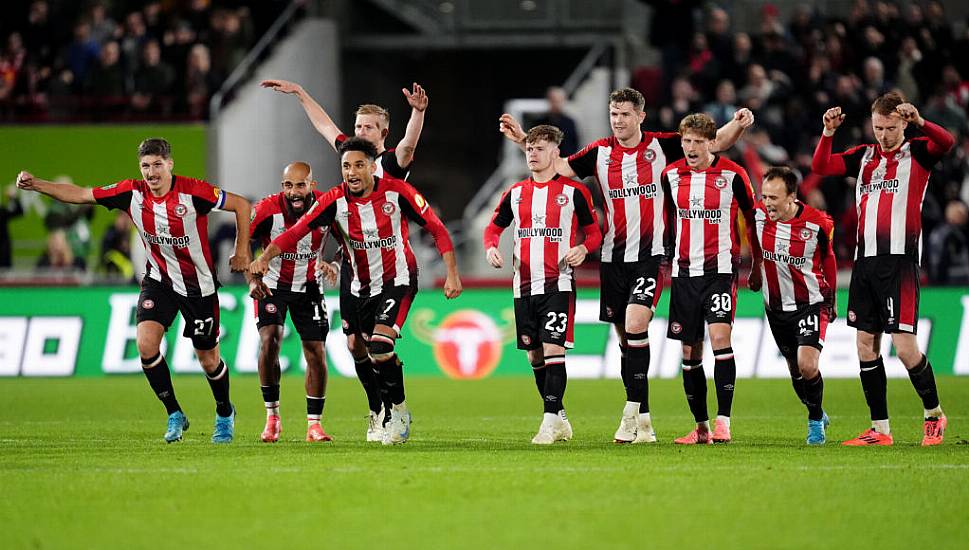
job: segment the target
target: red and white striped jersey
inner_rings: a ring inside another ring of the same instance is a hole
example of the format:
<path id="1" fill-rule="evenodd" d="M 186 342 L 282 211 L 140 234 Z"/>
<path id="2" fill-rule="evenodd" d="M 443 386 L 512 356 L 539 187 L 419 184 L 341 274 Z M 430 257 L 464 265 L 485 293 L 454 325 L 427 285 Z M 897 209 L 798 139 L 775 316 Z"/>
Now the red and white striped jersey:
<path id="1" fill-rule="evenodd" d="M 265 284 L 271 289 L 280 289 L 294 292 L 319 291 L 316 275 L 317 262 L 328 232 L 328 226 L 315 229 L 294 244 L 292 248 L 285 250 L 269 262 L 269 270 L 264 277 Z M 254 206 L 250 233 L 251 239 L 266 247 L 274 239 L 296 224 L 298 219 L 290 210 L 283 192 L 266 197 Z M 319 191 L 313 191 L 314 203 L 324 194 Z"/>
<path id="2" fill-rule="evenodd" d="M 395 152 L 395 148 L 385 150 L 377 155 L 375 165 L 376 163 L 375 177 L 381 177 L 388 176 L 402 180 L 406 180 L 410 173 L 410 169 L 413 164 L 413 161 L 406 167 L 401 167 L 398 162 Z M 346 135 L 341 133 L 335 138 L 335 147 L 338 149 L 341 144 L 349 138 Z"/>
<path id="3" fill-rule="evenodd" d="M 667 164 L 683 157 L 679 133 L 643 132 L 642 140 L 636 147 L 624 148 L 615 137 L 603 138 L 592 143 L 568 158 L 569 165 L 580 179 L 595 175 L 603 196 L 605 208 L 604 235 L 601 256 L 603 262 L 634 262 L 664 254 L 665 217 L 664 212 L 665 201 L 660 183 L 661 173 Z"/>
<path id="4" fill-rule="evenodd" d="M 222 208 L 227 197 L 224 191 L 204 181 L 173 175 L 171 190 L 162 197 L 154 197 L 143 180 L 125 180 L 92 190 L 97 204 L 125 211 L 135 224 L 148 251 L 146 277 L 171 286 L 174 291 L 183 296 L 196 297 L 213 295 L 220 285 L 216 277 L 208 239 L 207 215 L 212 209 Z"/>
<path id="5" fill-rule="evenodd" d="M 344 262 L 352 273 L 348 290 L 356 297 L 370 297 L 379 295 L 385 286 L 412 286 L 417 284 L 418 266 L 409 242 L 408 220 L 413 221 L 430 232 L 441 255 L 454 249 L 447 230 L 422 196 L 407 182 L 394 178 L 375 178 L 374 190 L 366 197 L 354 197 L 345 182 L 321 195 L 304 216 L 292 227 L 271 241 L 282 250 L 287 250 L 315 229 L 328 226 L 343 248 Z"/>
<path id="6" fill-rule="evenodd" d="M 831 155 L 831 137 L 822 136 L 817 147 L 812 165 L 813 170 L 823 175 L 848 175 L 856 178 L 855 193 L 858 221 L 856 259 L 881 255 L 906 255 L 918 262 L 921 256 L 921 209 L 932 167 L 953 146 L 954 138 L 939 126 L 927 121 L 922 130 L 929 136 L 905 140 L 898 149 L 885 153 L 878 144 L 860 145 L 838 154 Z"/>
<path id="7" fill-rule="evenodd" d="M 756 232 L 762 249 L 763 261 L 762 267 L 763 281 L 762 289 L 766 306 L 773 311 L 794 311 L 801 307 L 828 301 L 836 284 L 836 270 L 832 246 L 834 227 L 830 215 L 797 201 L 798 209 L 796 216 L 786 222 L 770 220 L 763 204 L 758 204 L 755 212 Z"/>
<path id="8" fill-rule="evenodd" d="M 485 249 L 498 246 L 501 232 L 514 222 L 513 289 L 515 298 L 556 292 L 574 290 L 573 268 L 563 261 L 569 249 L 577 245 L 577 230 L 580 225 L 586 235 L 583 243 L 590 252 L 602 241 L 589 190 L 580 183 L 559 175 L 547 182 L 539 183 L 530 178 L 517 183 L 504 193 L 484 236 Z"/>
<path id="9" fill-rule="evenodd" d="M 701 171 L 692 171 L 684 159 L 672 163 L 663 172 L 662 181 L 667 197 L 671 230 L 675 233 L 672 277 L 688 277 L 719 273 L 726 274 L 735 273 L 740 261 L 740 239 L 738 223 L 738 211 L 752 212 L 754 205 L 754 192 L 745 170 L 733 161 L 717 155 L 710 167 Z"/>

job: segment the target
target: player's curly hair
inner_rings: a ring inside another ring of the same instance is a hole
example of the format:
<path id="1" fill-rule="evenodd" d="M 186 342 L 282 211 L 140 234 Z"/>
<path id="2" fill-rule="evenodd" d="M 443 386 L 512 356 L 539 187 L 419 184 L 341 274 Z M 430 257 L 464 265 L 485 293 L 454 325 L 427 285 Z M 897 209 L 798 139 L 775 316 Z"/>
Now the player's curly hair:
<path id="1" fill-rule="evenodd" d="M 707 113 L 693 113 L 684 117 L 681 121 L 679 125 L 678 131 L 681 136 L 689 132 L 700 135 L 701 137 L 712 140 L 716 138 L 717 129 L 716 124 L 712 118 Z"/>
<path id="2" fill-rule="evenodd" d="M 355 113 L 357 115 L 376 115 L 382 120 L 384 124 L 383 128 L 385 129 L 389 127 L 390 123 L 390 116 L 389 111 L 382 107 L 374 104 L 363 104 L 358 107 Z"/>
<path id="3" fill-rule="evenodd" d="M 161 157 L 166 160 L 171 158 L 172 150 L 171 144 L 167 140 L 160 138 L 148 138 L 141 142 L 138 148 L 138 156 L 139 158 L 150 155 L 156 155 Z"/>
<path id="4" fill-rule="evenodd" d="M 900 93 L 896 91 L 891 91 L 880 96 L 875 99 L 871 106 L 871 112 L 886 116 L 888 116 L 896 112 L 896 108 L 900 105 L 906 102 L 904 96 Z"/>
<path id="5" fill-rule="evenodd" d="M 645 98 L 641 92 L 629 87 L 616 90 L 610 93 L 609 100 L 610 103 L 617 103 L 630 102 L 637 111 L 643 111 L 645 104 Z"/>
<path id="6" fill-rule="evenodd" d="M 542 140 L 547 141 L 556 145 L 560 145 L 564 135 L 560 129 L 552 125 L 538 125 L 529 130 L 525 138 L 525 143 L 533 143 Z"/>
<path id="7" fill-rule="evenodd" d="M 765 182 L 772 179 L 781 179 L 784 183 L 788 195 L 796 193 L 798 185 L 798 176 L 792 169 L 786 166 L 771 166 L 765 173 L 762 180 Z"/>
<path id="8" fill-rule="evenodd" d="M 376 159 L 377 155 L 377 151 L 375 145 L 362 138 L 354 136 L 347 139 L 340 144 L 338 148 L 338 151 L 341 157 L 347 152 L 352 151 L 358 151 L 363 153 L 372 161 Z"/>

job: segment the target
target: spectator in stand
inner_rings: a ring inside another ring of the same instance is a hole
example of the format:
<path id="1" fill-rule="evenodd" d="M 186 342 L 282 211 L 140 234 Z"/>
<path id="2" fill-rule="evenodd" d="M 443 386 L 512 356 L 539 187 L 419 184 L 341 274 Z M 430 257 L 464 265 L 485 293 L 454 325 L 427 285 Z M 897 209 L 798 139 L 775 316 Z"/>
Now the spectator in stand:
<path id="1" fill-rule="evenodd" d="M 893 88 L 892 84 L 885 81 L 885 70 L 882 61 L 876 57 L 869 57 L 864 60 L 862 75 L 863 87 L 862 92 L 866 101 L 870 103 L 880 96 L 889 91 Z"/>
<path id="2" fill-rule="evenodd" d="M 120 37 L 120 29 L 117 24 L 112 18 L 108 16 L 105 4 L 102 0 L 96 0 L 90 7 L 88 14 L 88 18 L 90 22 L 90 38 L 95 42 L 102 45 Z"/>
<path id="3" fill-rule="evenodd" d="M 13 31 L 7 38 L 6 47 L 0 55 L 0 105 L 8 103 L 12 104 L 18 87 L 23 86 L 23 74 L 27 53 L 20 34 Z"/>
<path id="4" fill-rule="evenodd" d="M 969 220 L 969 210 L 964 202 L 953 200 L 945 208 L 945 223 L 934 230 L 931 235 L 927 252 L 929 263 L 929 275 L 931 283 L 947 285 L 969 285 L 969 236 L 966 231 Z"/>
<path id="5" fill-rule="evenodd" d="M 101 248 L 100 269 L 108 274 L 117 276 L 128 281 L 134 281 L 134 267 L 131 259 L 131 239 L 134 226 L 129 217 L 122 213 L 116 216 L 112 226 L 108 228 L 101 242 Z"/>
<path id="6" fill-rule="evenodd" d="M 717 86 L 716 91 L 716 97 L 715 101 L 709 103 L 704 106 L 703 111 L 711 116 L 719 128 L 734 118 L 734 113 L 738 110 L 736 92 L 733 83 L 729 80 L 721 80 Z"/>
<path id="7" fill-rule="evenodd" d="M 83 20 L 76 23 L 74 27 L 74 41 L 68 46 L 64 55 L 64 63 L 73 75 L 72 81 L 79 87 L 80 83 L 84 82 L 90 69 L 97 63 L 100 46 L 90 36 L 91 31 L 90 24 Z"/>
<path id="8" fill-rule="evenodd" d="M 196 44 L 191 49 L 188 56 L 185 81 L 186 105 L 189 116 L 193 118 L 207 118 L 209 98 L 218 89 L 220 80 L 212 71 L 210 57 L 208 48 L 202 44 Z"/>
<path id="9" fill-rule="evenodd" d="M 898 55 L 899 57 L 896 75 L 897 86 L 904 96 L 910 98 L 914 103 L 918 103 L 920 97 L 920 93 L 918 71 L 918 66 L 922 59 L 922 54 L 914 37 L 908 36 L 902 40 Z"/>
<path id="10" fill-rule="evenodd" d="M 547 113 L 535 121 L 534 126 L 543 125 L 553 125 L 563 132 L 563 138 L 559 148 L 562 156 L 568 156 L 578 151 L 578 132 L 575 120 L 566 113 L 567 96 L 564 89 L 560 87 L 549 87 L 546 93 L 549 109 Z"/>
<path id="11" fill-rule="evenodd" d="M 33 60 L 38 66 L 47 67 L 52 66 L 56 50 L 61 44 L 56 42 L 57 30 L 50 18 L 50 9 L 47 0 L 34 0 L 30 5 L 26 25 L 22 28 L 23 41 Z"/>
<path id="12" fill-rule="evenodd" d="M 948 64 L 943 68 L 942 79 L 948 98 L 957 106 L 964 111 L 969 107 L 969 81 L 964 80 L 957 69 L 954 64 Z"/>
<path id="13" fill-rule="evenodd" d="M 175 22 L 173 29 L 166 32 L 162 40 L 163 47 L 162 52 L 163 60 L 175 69 L 175 78 L 177 82 L 185 81 L 186 73 L 186 62 L 189 58 L 190 52 L 197 43 L 196 33 L 188 22 L 182 20 Z"/>
<path id="14" fill-rule="evenodd" d="M 775 84 L 769 79 L 766 71 L 762 65 L 758 64 L 752 64 L 748 67 L 747 80 L 746 85 L 740 90 L 739 97 L 742 103 L 755 112 L 765 108 L 775 90 Z"/>
<path id="15" fill-rule="evenodd" d="M 98 65 L 91 70 L 84 86 L 85 93 L 99 99 L 102 106 L 109 108 L 116 105 L 123 100 L 127 90 L 126 76 L 120 64 L 121 50 L 119 45 L 115 40 L 104 44 L 101 49 Z"/>
<path id="16" fill-rule="evenodd" d="M 213 13 L 211 26 L 212 30 L 210 48 L 212 56 L 212 67 L 220 74 L 229 75 L 232 71 L 245 56 L 251 41 L 251 23 L 248 18 L 248 10 L 241 9 L 237 11 L 229 10 L 218 10 Z"/>
<path id="17" fill-rule="evenodd" d="M 742 87 L 746 82 L 750 65 L 754 62 L 752 41 L 746 33 L 740 32 L 735 34 L 733 42 L 732 55 L 724 65 L 723 71 L 723 75 L 727 78 L 731 80 L 736 88 Z"/>
<path id="18" fill-rule="evenodd" d="M 139 112 L 155 114 L 166 113 L 171 110 L 171 93 L 174 80 L 174 70 L 161 60 L 161 52 L 158 40 L 150 39 L 145 45 L 143 50 L 142 65 L 135 74 L 133 93 L 131 104 L 134 109 Z"/>
<path id="19" fill-rule="evenodd" d="M 734 40 L 730 32 L 730 19 L 727 11 L 717 6 L 714 6 L 709 9 L 707 16 L 706 37 L 709 48 L 717 60 L 729 60 L 733 55 L 733 44 Z"/>
<path id="20" fill-rule="evenodd" d="M 681 76 L 674 79 L 671 88 L 671 95 L 668 102 L 660 107 L 658 115 L 660 127 L 667 131 L 677 131 L 680 122 L 684 116 L 698 110 L 696 90 L 687 78 Z"/>
<path id="21" fill-rule="evenodd" d="M 142 53 L 145 45 L 149 38 L 142 14 L 136 11 L 128 14 L 125 19 L 125 31 L 121 43 L 125 69 L 129 75 L 133 75 L 140 66 Z"/>
<path id="22" fill-rule="evenodd" d="M 709 47 L 706 34 L 698 32 L 694 34 L 689 53 L 686 75 L 701 94 L 708 96 L 712 95 L 717 81 L 721 72 L 720 64 Z"/>
<path id="23" fill-rule="evenodd" d="M 82 271 L 86 269 L 86 262 L 82 257 L 76 256 L 69 245 L 65 230 L 58 229 L 50 232 L 47 239 L 47 246 L 45 251 L 38 260 L 36 267 L 42 269 L 53 271 L 71 271 L 78 270 Z"/>

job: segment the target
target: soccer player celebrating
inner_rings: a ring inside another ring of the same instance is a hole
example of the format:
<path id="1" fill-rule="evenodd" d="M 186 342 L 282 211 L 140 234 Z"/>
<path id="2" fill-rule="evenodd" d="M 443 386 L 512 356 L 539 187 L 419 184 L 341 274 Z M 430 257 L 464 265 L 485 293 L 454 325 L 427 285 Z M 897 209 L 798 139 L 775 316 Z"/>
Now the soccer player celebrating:
<path id="1" fill-rule="evenodd" d="M 836 317 L 835 300 L 837 270 L 832 245 L 834 225 L 829 215 L 797 200 L 797 175 L 788 167 L 772 167 L 765 173 L 761 190 L 762 200 L 755 213 L 757 239 L 763 250 L 763 292 L 767 319 L 776 344 L 787 362 L 795 392 L 808 409 L 808 426 L 807 445 L 825 444 L 825 434 L 828 418 L 822 409 L 823 383 L 818 364 L 828 323 Z"/>
<path id="2" fill-rule="evenodd" d="M 642 131 L 641 125 L 645 119 L 645 97 L 634 89 L 624 88 L 612 92 L 608 101 L 612 136 L 595 141 L 571 157 L 555 159 L 555 172 L 566 177 L 596 177 L 604 200 L 605 226 L 600 265 L 600 320 L 614 325 L 621 347 L 621 375 L 626 391 L 626 402 L 614 440 L 618 443 L 642 443 L 655 441 L 648 400 L 648 373 L 650 358 L 648 327 L 663 288 L 661 265 L 664 259 L 664 199 L 659 183 L 662 170 L 671 162 L 682 157 L 679 134 Z M 748 109 L 737 110 L 733 120 L 717 131 L 712 147 L 714 151 L 730 148 L 753 121 L 753 116 Z M 525 132 L 510 114 L 500 116 L 500 131 L 508 138 L 524 146 Z"/>
<path id="3" fill-rule="evenodd" d="M 405 401 L 402 364 L 394 349 L 417 289 L 418 266 L 408 239 L 408 220 L 413 221 L 431 233 L 447 267 L 444 294 L 449 299 L 459 296 L 462 289 L 451 240 L 447 230 L 422 196 L 409 183 L 390 177 L 375 177 L 377 152 L 373 144 L 361 138 L 346 139 L 340 146 L 343 183 L 319 197 L 304 216 L 292 227 L 274 239 L 250 266 L 250 271 L 255 277 L 268 273 L 270 261 L 292 247 L 316 228 L 330 226 L 340 241 L 349 273 L 342 276 L 350 283 L 341 286 L 341 310 L 344 332 L 366 343 L 369 354 L 375 364 L 380 390 L 391 404 L 391 418 L 386 427 L 382 442 L 387 445 L 402 443 L 409 439 L 411 415 Z"/>
<path id="4" fill-rule="evenodd" d="M 842 153 L 832 154 L 832 137 L 845 118 L 840 107 L 829 108 L 823 115 L 823 134 L 814 153 L 812 170 L 824 176 L 850 175 L 856 179 L 855 189 L 858 224 L 856 255 L 849 288 L 848 325 L 857 329 L 856 341 L 860 363 L 860 378 L 871 416 L 872 427 L 844 444 L 852 446 L 891 445 L 893 440 L 889 425 L 886 372 L 880 352 L 882 333 L 889 333 L 899 358 L 905 366 L 913 385 L 923 402 L 924 421 L 922 445 L 937 445 L 942 443 L 947 422 L 942 410 L 932 368 L 927 358 L 919 349 L 916 337 L 919 297 L 919 258 L 921 250 L 921 206 L 932 168 L 953 146 L 954 138 L 941 127 L 922 118 L 917 109 L 894 91 L 876 98 L 871 108 L 872 129 L 877 143 L 856 146 Z M 907 139 L 903 133 L 909 124 L 917 125 L 926 136 Z"/>
<path id="5" fill-rule="evenodd" d="M 137 227 L 148 252 L 147 269 L 138 301 L 136 339 L 144 373 L 152 389 L 165 406 L 169 416 L 164 439 L 170 443 L 180 440 L 189 423 L 176 398 L 168 366 L 160 350 L 161 340 L 177 314 L 181 312 L 185 326 L 183 335 L 192 339 L 197 357 L 206 375 L 216 402 L 216 419 L 211 441 L 215 443 L 229 443 L 233 440 L 235 411 L 229 396 L 229 369 L 221 358 L 218 343 L 219 319 L 218 282 L 209 247 L 207 214 L 214 209 L 235 212 L 237 234 L 234 254 L 229 261 L 233 272 L 244 272 L 250 258 L 249 242 L 250 204 L 243 198 L 202 181 L 174 175 L 171 145 L 163 139 L 152 138 L 141 142 L 138 152 L 142 180 L 129 179 L 94 189 L 42 180 L 25 171 L 18 174 L 18 188 L 37 191 L 63 202 L 77 204 L 96 204 L 125 211 Z"/>
<path id="6" fill-rule="evenodd" d="M 401 89 L 412 110 L 404 136 L 395 149 L 388 149 L 384 143 L 389 132 L 390 116 L 387 110 L 377 105 L 369 104 L 362 105 L 357 109 L 354 130 L 355 136 L 372 143 L 378 151 L 375 176 L 379 178 L 385 175 L 404 180 L 408 177 L 422 129 L 428 102 L 427 94 L 421 86 L 414 82 L 412 90 Z M 381 403 L 379 384 L 374 373 L 375 365 L 370 361 L 366 343 L 352 334 L 347 337 L 347 345 L 354 359 L 358 378 L 365 390 L 368 399 L 370 412 L 368 418 L 367 441 L 382 441 L 384 427 L 389 421 L 390 402 Z M 295 95 L 315 128 L 337 152 L 347 137 L 336 125 L 323 107 L 298 84 L 283 80 L 264 80 L 261 85 L 279 92 Z M 341 287 L 348 283 L 348 279 L 341 277 Z"/>
<path id="7" fill-rule="evenodd" d="M 394 149 L 388 149 L 384 143 L 389 133 L 390 116 L 388 111 L 381 106 L 370 104 L 360 105 L 355 114 L 354 135 L 372 143 L 376 147 L 378 156 L 376 176 L 381 177 L 386 174 L 399 179 L 407 179 L 423 126 L 425 114 L 428 104 L 428 97 L 424 89 L 414 82 L 412 90 L 403 88 L 402 92 L 411 108 L 411 115 L 407 124 L 404 137 Z M 336 125 L 323 107 L 298 84 L 283 80 L 263 80 L 262 86 L 283 93 L 295 95 L 315 128 L 334 149 L 338 151 L 340 144 L 348 138 Z"/>
<path id="8" fill-rule="evenodd" d="M 263 398 L 267 412 L 266 426 L 260 438 L 265 442 L 278 442 L 281 429 L 279 409 L 280 401 L 280 376 L 279 353 L 287 311 L 291 314 L 296 329 L 300 336 L 307 367 L 305 380 L 307 419 L 308 423 L 306 441 L 313 442 L 331 441 L 331 437 L 322 429 L 321 421 L 325 400 L 327 377 L 324 343 L 329 330 L 325 302 L 316 277 L 317 266 L 328 231 L 326 226 L 313 230 L 269 262 L 268 273 L 260 278 L 248 273 L 250 296 L 254 298 L 261 344 L 258 367 Z M 265 247 L 275 238 L 291 228 L 322 194 L 317 190 L 310 166 L 304 162 L 295 162 L 285 167 L 281 183 L 282 191 L 257 202 L 250 230 L 251 238 Z"/>
<path id="9" fill-rule="evenodd" d="M 504 262 L 498 248 L 502 230 L 515 222 L 513 292 L 519 349 L 526 350 L 544 406 L 543 422 L 531 443 L 545 445 L 572 438 L 572 429 L 565 414 L 563 400 L 567 379 L 565 364 L 566 349 L 572 347 L 575 295 L 573 267 L 581 265 L 589 252 L 596 249 L 602 240 L 589 192 L 582 184 L 557 174 L 553 163 L 558 156 L 563 133 L 555 126 L 541 125 L 531 129 L 526 136 L 526 157 L 531 177 L 515 184 L 504 193 L 484 236 L 487 262 L 495 268 L 503 268 Z M 580 226 L 586 238 L 578 244 L 576 230 Z"/>
<path id="10" fill-rule="evenodd" d="M 737 274 L 740 257 L 740 238 L 738 226 L 738 209 L 743 213 L 754 262 L 748 282 L 752 290 L 759 290 L 761 278 L 761 253 L 754 230 L 754 192 L 745 170 L 737 164 L 713 152 L 717 126 L 707 114 L 692 114 L 684 117 L 679 126 L 684 158 L 669 165 L 663 172 L 661 182 L 665 191 L 674 239 L 668 337 L 682 342 L 682 370 L 684 390 L 697 427 L 687 435 L 675 440 L 678 444 L 726 443 L 730 441 L 730 416 L 736 378 L 736 368 L 731 341 L 731 331 L 735 313 Z M 714 374 L 718 406 L 715 428 L 711 434 L 706 400 L 707 390 L 702 361 L 705 322 L 708 328 L 715 359 Z"/>

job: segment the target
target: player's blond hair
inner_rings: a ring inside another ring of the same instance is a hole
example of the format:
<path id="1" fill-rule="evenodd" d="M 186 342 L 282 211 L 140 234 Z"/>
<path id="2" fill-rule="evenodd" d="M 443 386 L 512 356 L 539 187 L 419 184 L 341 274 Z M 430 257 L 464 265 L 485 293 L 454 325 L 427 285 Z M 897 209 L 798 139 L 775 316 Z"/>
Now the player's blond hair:
<path id="1" fill-rule="evenodd" d="M 609 103 L 619 103 L 628 102 L 632 104 L 635 110 L 639 111 L 643 111 L 645 104 L 645 98 L 642 93 L 632 88 L 626 88 L 616 89 L 609 95 Z"/>
<path id="2" fill-rule="evenodd" d="M 529 130 L 525 138 L 526 143 L 531 144 L 543 140 L 547 141 L 556 145 L 560 145 L 564 135 L 560 129 L 551 125 L 538 125 Z"/>
<path id="3" fill-rule="evenodd" d="M 376 115 L 384 122 L 384 128 L 389 127 L 390 121 L 390 116 L 389 111 L 380 106 L 373 104 L 363 104 L 358 107 L 355 113 L 357 115 Z"/>
<path id="4" fill-rule="evenodd" d="M 712 140 L 716 138 L 717 129 L 714 120 L 707 113 L 693 113 L 684 117 L 679 124 L 678 132 L 682 136 L 689 132 L 697 134 L 706 139 Z"/>

